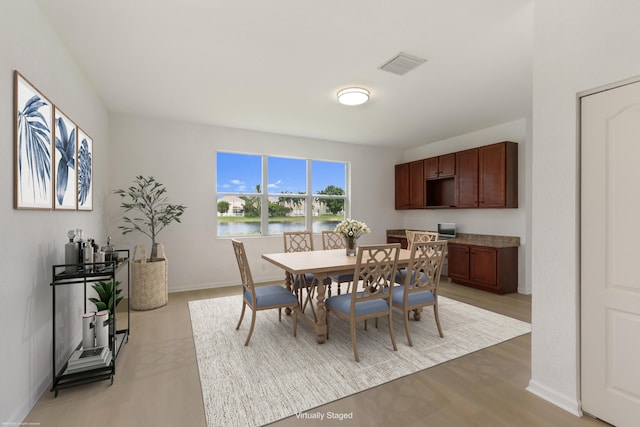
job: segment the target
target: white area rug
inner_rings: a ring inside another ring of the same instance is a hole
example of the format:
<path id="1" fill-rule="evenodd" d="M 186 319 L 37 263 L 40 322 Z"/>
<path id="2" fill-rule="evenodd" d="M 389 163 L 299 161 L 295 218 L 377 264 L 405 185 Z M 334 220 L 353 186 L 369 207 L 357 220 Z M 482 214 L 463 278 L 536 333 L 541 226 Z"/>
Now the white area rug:
<path id="1" fill-rule="evenodd" d="M 250 324 L 250 313 L 248 309 L 239 331 L 235 330 L 241 309 L 241 296 L 190 301 L 189 306 L 207 422 L 209 427 L 228 426 L 258 426 L 304 412 L 310 409 L 530 332 L 530 324 L 449 299 L 441 297 L 439 306 L 444 338 L 439 338 L 431 307 L 425 308 L 421 321 L 410 321 L 414 347 L 408 347 L 401 315 L 394 311 L 394 330 L 399 351 L 393 352 L 386 319 L 380 319 L 378 330 L 370 320 L 368 331 L 364 331 L 362 322 L 358 325 L 357 340 L 361 363 L 354 361 L 348 324 L 332 315 L 330 326 L 330 340 L 321 345 L 316 343 L 315 334 L 307 324 L 300 320 L 296 339 L 292 334 L 292 317 L 283 315 L 282 323 L 278 322 L 277 310 L 258 312 L 254 332 L 248 347 L 243 347 Z"/>

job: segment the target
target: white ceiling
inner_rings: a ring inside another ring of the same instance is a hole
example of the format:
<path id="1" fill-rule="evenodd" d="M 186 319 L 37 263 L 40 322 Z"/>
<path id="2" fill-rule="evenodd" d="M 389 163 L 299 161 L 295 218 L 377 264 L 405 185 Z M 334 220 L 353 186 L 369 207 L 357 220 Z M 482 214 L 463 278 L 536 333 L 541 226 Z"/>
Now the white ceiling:
<path id="1" fill-rule="evenodd" d="M 109 111 L 361 144 L 410 148 L 521 118 L 530 113 L 532 93 L 533 0 L 108 0 L 37 0 L 50 22 L 103 99 Z M 402 77 L 376 68 L 402 51 L 428 60 Z M 350 85 L 367 87 L 372 93 L 370 102 L 356 108 L 337 104 L 336 91 Z"/>

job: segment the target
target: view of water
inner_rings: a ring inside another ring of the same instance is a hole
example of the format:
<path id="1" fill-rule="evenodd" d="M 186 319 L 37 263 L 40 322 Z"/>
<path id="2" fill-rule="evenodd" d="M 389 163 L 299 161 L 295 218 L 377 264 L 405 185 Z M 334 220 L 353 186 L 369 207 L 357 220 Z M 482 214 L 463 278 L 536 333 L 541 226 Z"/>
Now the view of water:
<path id="1" fill-rule="evenodd" d="M 218 222 L 218 236 L 232 236 L 254 234 L 260 234 L 260 222 Z M 280 234 L 286 231 L 304 231 L 306 225 L 302 222 L 269 222 L 268 234 Z M 313 233 L 319 233 L 323 230 L 333 230 L 340 221 L 313 221 Z"/>

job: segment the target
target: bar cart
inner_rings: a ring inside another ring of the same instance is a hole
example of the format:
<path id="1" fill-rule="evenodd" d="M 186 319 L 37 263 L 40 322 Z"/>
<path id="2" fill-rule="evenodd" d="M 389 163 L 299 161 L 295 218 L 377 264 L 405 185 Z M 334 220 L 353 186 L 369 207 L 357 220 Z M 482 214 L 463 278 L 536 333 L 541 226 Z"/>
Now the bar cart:
<path id="1" fill-rule="evenodd" d="M 111 353 L 111 362 L 106 366 L 85 369 L 79 372 L 69 373 L 67 368 L 69 359 L 64 363 L 60 369 L 56 366 L 56 287 L 61 286 L 68 286 L 82 283 L 84 292 L 84 312 L 87 312 L 87 285 L 97 281 L 112 280 L 114 284 L 114 294 L 116 278 L 126 273 L 127 295 L 131 295 L 130 282 L 130 259 L 129 250 L 115 250 L 113 260 L 103 262 L 76 264 L 52 265 L 52 281 L 50 285 L 53 291 L 52 300 L 53 347 L 52 352 L 52 366 L 53 380 L 51 390 L 57 398 L 59 390 L 77 385 L 110 379 L 112 385 L 116 370 L 116 360 L 125 342 L 127 342 L 130 334 L 130 308 L 128 302 L 126 314 L 127 318 L 126 328 L 117 329 L 117 313 L 114 306 L 114 315 L 110 320 L 113 324 L 109 334 L 109 349 Z M 81 342 L 76 349 L 80 349 Z"/>

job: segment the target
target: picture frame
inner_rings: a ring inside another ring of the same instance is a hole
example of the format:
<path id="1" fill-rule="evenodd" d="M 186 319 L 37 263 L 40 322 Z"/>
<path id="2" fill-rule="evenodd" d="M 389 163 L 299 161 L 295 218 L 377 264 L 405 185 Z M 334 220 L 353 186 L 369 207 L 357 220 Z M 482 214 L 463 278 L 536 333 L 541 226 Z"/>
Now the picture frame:
<path id="1" fill-rule="evenodd" d="M 16 70 L 14 74 L 14 205 L 15 209 L 53 209 L 53 181 L 52 177 L 53 163 L 52 127 L 53 123 L 53 105 L 41 92 Z"/>
<path id="2" fill-rule="evenodd" d="M 65 210 L 76 210 L 78 205 L 77 188 L 78 183 L 76 170 L 77 156 L 77 125 L 71 120 L 61 111 L 56 106 L 54 109 L 54 154 L 53 158 L 54 162 L 54 209 Z"/>
<path id="3" fill-rule="evenodd" d="M 76 162 L 77 186 L 77 210 L 92 211 L 93 207 L 93 139 L 77 125 Z"/>

